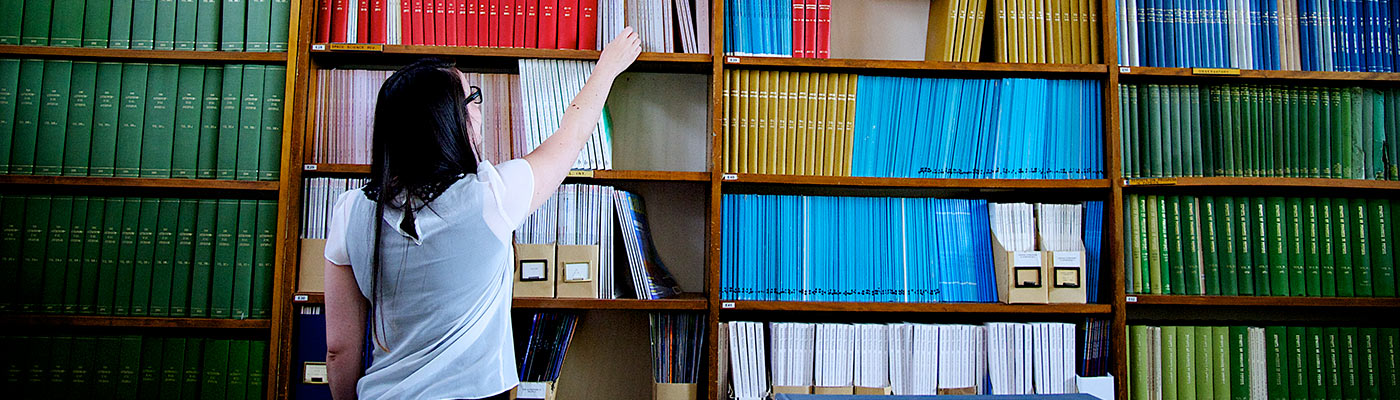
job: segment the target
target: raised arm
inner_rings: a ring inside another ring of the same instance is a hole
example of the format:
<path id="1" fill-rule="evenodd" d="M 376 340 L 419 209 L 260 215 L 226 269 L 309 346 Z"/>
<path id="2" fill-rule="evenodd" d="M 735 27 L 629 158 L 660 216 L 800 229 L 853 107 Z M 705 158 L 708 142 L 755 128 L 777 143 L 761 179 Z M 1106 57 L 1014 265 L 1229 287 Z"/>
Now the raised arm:
<path id="1" fill-rule="evenodd" d="M 641 41 L 631 27 L 623 30 L 605 49 L 587 82 L 569 105 L 561 119 L 560 128 L 549 137 L 537 148 L 523 157 L 532 166 L 534 178 L 534 191 L 531 202 L 530 210 L 538 209 L 551 195 L 563 181 L 597 124 L 614 80 L 635 61 L 641 50 Z"/>

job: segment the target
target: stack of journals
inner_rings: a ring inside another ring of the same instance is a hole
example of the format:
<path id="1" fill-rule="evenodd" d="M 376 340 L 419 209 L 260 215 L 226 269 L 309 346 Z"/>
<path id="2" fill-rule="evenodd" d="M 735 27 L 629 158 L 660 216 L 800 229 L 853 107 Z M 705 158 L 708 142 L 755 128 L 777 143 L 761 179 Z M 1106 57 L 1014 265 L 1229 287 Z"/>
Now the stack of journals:
<path id="1" fill-rule="evenodd" d="M 1088 64 L 1100 62 L 1099 5 L 1097 1 L 1085 0 L 991 0 L 996 16 L 994 28 L 996 62 L 1065 63 Z"/>
<path id="2" fill-rule="evenodd" d="M 113 336 L 64 335 L 60 336 L 11 336 L 0 336 L 14 347 L 11 356 L 5 358 L 7 396 L 19 398 L 94 398 L 150 399 L 163 398 L 215 398 L 235 400 L 264 398 L 269 377 L 265 372 L 268 342 L 255 340 L 127 335 Z"/>
<path id="3" fill-rule="evenodd" d="M 767 398 L 770 391 L 768 376 L 766 342 L 764 338 L 764 322 L 755 322 L 733 321 L 719 323 L 719 336 L 721 340 L 718 344 L 721 357 L 729 360 L 729 365 L 721 365 L 721 382 L 728 380 L 732 382 L 731 393 L 733 400 L 758 400 Z M 732 377 L 724 372 L 732 369 Z M 773 375 L 780 376 L 781 372 Z"/>
<path id="4" fill-rule="evenodd" d="M 517 337 L 515 341 L 517 345 L 517 363 L 520 367 L 519 378 L 521 382 L 556 382 L 579 317 L 576 313 L 557 311 L 543 311 L 531 314 L 525 337 Z"/>
<path id="5" fill-rule="evenodd" d="M 1082 377 L 1099 377 L 1108 375 L 1110 368 L 1110 337 L 1111 321 L 1103 319 L 1086 318 L 1085 322 L 1079 325 L 1077 331 L 1079 343 L 1079 362 L 1078 375 Z"/>
<path id="6" fill-rule="evenodd" d="M 725 53 L 731 55 L 805 58 L 830 58 L 830 46 L 831 0 L 725 0 Z"/>
<path id="7" fill-rule="evenodd" d="M 524 155 L 536 148 L 546 139 L 558 130 L 561 118 L 576 94 L 582 89 L 596 63 L 589 61 L 530 59 L 520 59 L 519 64 L 524 122 L 524 130 L 516 129 L 525 140 Z M 606 106 L 573 169 L 612 169 L 611 121 Z"/>
<path id="8" fill-rule="evenodd" d="M 1393 199 L 1199 196 L 1166 196 L 1129 194 L 1125 205 L 1126 285 L 1129 293 L 1157 294 L 1358 297 L 1393 297 L 1397 295 L 1395 235 L 1400 233 L 1392 219 Z"/>
<path id="9" fill-rule="evenodd" d="M 278 180 L 279 172 L 285 66 L 229 65 L 221 66 L 0 59 L 0 173 L 27 175 L 106 176 L 153 178 L 191 178 L 253 180 Z"/>
<path id="10" fill-rule="evenodd" d="M 0 22 L 0 45 L 55 46 L 158 50 L 213 51 L 286 52 L 289 35 L 290 0 L 202 0 L 197 2 L 189 0 L 83 0 L 29 1 L 7 1 Z"/>
<path id="11" fill-rule="evenodd" d="M 317 103 L 315 133 L 310 143 L 312 163 L 369 164 L 372 143 L 373 121 L 379 88 L 393 71 L 344 69 L 327 69 L 317 71 Z M 480 87 L 482 93 L 483 139 L 482 157 L 491 162 L 498 163 L 511 159 L 513 154 L 525 154 L 523 137 L 512 138 L 512 128 L 523 126 L 520 102 L 519 76 L 514 74 L 492 74 L 466 73 L 467 85 Z"/>
<path id="12" fill-rule="evenodd" d="M 325 239 L 328 233 L 329 225 L 337 199 L 344 192 L 361 188 L 367 183 L 368 179 L 360 178 L 306 178 L 302 196 L 303 202 L 302 226 L 301 239 Z"/>
<path id="13" fill-rule="evenodd" d="M 626 252 L 634 292 L 639 299 L 658 299 L 670 297 L 682 292 L 663 262 L 651 238 L 651 231 L 643 201 L 639 195 L 622 190 L 616 190 L 613 195 L 617 218 Z"/>
<path id="14" fill-rule="evenodd" d="M 1119 59 L 1122 65 L 1164 67 L 1199 67 L 1283 70 L 1393 72 L 1400 61 L 1395 31 L 1399 27 L 1400 3 L 1383 0 L 1189 0 L 1182 1 L 1141 0 L 1116 0 Z"/>
<path id="15" fill-rule="evenodd" d="M 653 358 L 653 380 L 658 383 L 698 383 L 702 370 L 701 360 L 707 348 L 704 344 L 706 333 L 705 315 L 698 313 L 658 313 L 649 313 L 651 343 Z"/>
<path id="16" fill-rule="evenodd" d="M 11 195 L 0 197 L 1 254 L 7 276 L 0 277 L 7 295 L 0 299 L 0 310 L 25 313 L 233 318 L 269 318 L 270 311 L 276 220 L 276 203 L 270 200 L 115 198 L 57 195 Z"/>
<path id="17" fill-rule="evenodd" d="M 724 132 L 726 136 L 725 167 L 729 172 L 804 175 L 849 176 L 855 113 L 857 75 L 843 74 L 774 71 L 726 70 L 725 74 L 724 109 Z"/>
<path id="18" fill-rule="evenodd" d="M 1245 176 L 1400 180 L 1400 97 L 1400 90 L 1352 87 L 1271 87 L 1226 85 L 1148 85 L 1120 85 L 1121 126 L 1125 177 L 1204 176 Z"/>
<path id="19" fill-rule="evenodd" d="M 1396 368 L 1399 332 L 1396 328 L 1309 326 L 1155 326 L 1133 325 L 1129 327 L 1128 398 L 1134 400 L 1170 398 L 1222 399 L 1261 398 L 1278 399 L 1336 398 L 1387 399 L 1400 397 L 1400 369 Z"/>
<path id="20" fill-rule="evenodd" d="M 928 27 L 928 38 L 926 48 L 925 59 L 939 61 L 976 62 L 981 61 L 981 51 L 983 47 L 983 33 L 986 27 L 985 18 L 989 1 L 957 1 L 936 1 L 931 3 Z"/>

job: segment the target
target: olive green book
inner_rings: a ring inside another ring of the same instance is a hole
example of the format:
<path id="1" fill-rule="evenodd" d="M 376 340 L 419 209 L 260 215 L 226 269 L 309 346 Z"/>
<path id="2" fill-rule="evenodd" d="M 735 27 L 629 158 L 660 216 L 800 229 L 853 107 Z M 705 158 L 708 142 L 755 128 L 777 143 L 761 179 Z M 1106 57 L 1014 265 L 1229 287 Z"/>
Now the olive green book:
<path id="1" fill-rule="evenodd" d="M 158 0 L 133 0 L 132 4 L 131 41 L 131 49 L 150 50 L 155 49 L 155 34 L 157 22 L 157 10 Z"/>
<path id="2" fill-rule="evenodd" d="M 62 174 L 63 151 L 67 121 L 73 62 L 66 60 L 49 60 L 45 62 L 37 133 L 35 145 L 34 168 L 34 175 L 56 176 Z"/>
<path id="3" fill-rule="evenodd" d="M 123 63 L 104 62 L 98 64 L 93 112 L 91 146 L 88 152 L 88 171 L 91 176 L 107 177 L 114 176 L 114 172 L 119 121 L 119 111 L 121 107 L 122 95 L 121 86 L 123 82 Z"/>
<path id="4" fill-rule="evenodd" d="M 255 261 L 258 214 L 257 200 L 239 200 L 237 227 L 235 235 L 235 255 L 233 289 L 231 311 L 233 319 L 248 319 L 251 315 L 251 301 L 253 274 Z"/>
<path id="5" fill-rule="evenodd" d="M 1333 216 L 1334 210 L 1331 198 L 1318 198 L 1319 224 L 1318 228 L 1319 238 L 1320 292 L 1322 297 L 1337 297 L 1335 254 L 1336 246 L 1333 240 Z"/>
<path id="6" fill-rule="evenodd" d="M 1378 329 L 1374 327 L 1359 327 L 1357 331 L 1357 372 L 1358 388 L 1360 392 L 1360 398 L 1367 399 L 1381 399 L 1381 392 L 1379 346 L 1379 340 Z"/>
<path id="7" fill-rule="evenodd" d="M 85 253 L 85 245 L 88 233 L 87 228 L 89 205 L 90 201 L 88 196 L 74 196 L 70 213 L 65 262 L 66 266 L 64 272 L 62 293 L 60 302 L 61 307 L 59 312 L 63 314 L 78 314 L 83 268 L 83 257 Z"/>
<path id="8" fill-rule="evenodd" d="M 1185 276 L 1183 267 L 1182 252 L 1183 247 L 1181 230 L 1182 225 L 1181 196 L 1166 196 L 1164 199 L 1166 210 L 1164 221 L 1167 226 L 1167 242 L 1166 251 L 1167 261 L 1164 265 L 1169 278 L 1164 284 L 1163 290 L 1165 294 L 1185 294 Z"/>
<path id="9" fill-rule="evenodd" d="M 220 51 L 245 51 L 245 36 L 247 9 L 245 0 L 222 0 L 221 15 L 222 20 L 220 39 Z"/>
<path id="10" fill-rule="evenodd" d="M 108 48 L 113 48 L 126 49 L 131 48 L 131 33 L 135 0 L 112 0 Z"/>
<path id="11" fill-rule="evenodd" d="M 176 25 L 180 23 L 177 13 L 177 7 L 176 0 L 155 0 L 153 42 L 155 50 L 175 50 L 174 46 Z"/>
<path id="12" fill-rule="evenodd" d="M 1374 295 L 1370 250 L 1371 243 L 1370 230 L 1367 225 L 1369 207 L 1367 199 L 1361 198 L 1349 199 L 1350 215 L 1348 227 L 1352 239 L 1348 244 L 1351 251 L 1354 283 L 1354 292 L 1357 297 L 1370 297 Z"/>
<path id="13" fill-rule="evenodd" d="M 1336 292 L 1338 297 L 1352 297 L 1356 295 L 1355 288 L 1355 276 L 1352 263 L 1352 242 L 1355 238 L 1351 237 L 1352 210 L 1348 199 L 1340 198 L 1332 198 L 1333 220 L 1332 226 L 1334 243 L 1334 261 L 1336 272 Z"/>
<path id="14" fill-rule="evenodd" d="M 20 254 L 24 244 L 25 219 L 26 213 L 25 205 L 26 199 L 25 195 L 0 195 L 0 313 L 10 313 L 18 311 L 19 280 L 22 266 Z"/>
<path id="15" fill-rule="evenodd" d="M 103 48 L 108 48 L 110 29 L 112 0 L 86 0 L 84 10 L 84 18 L 82 30 L 82 47 Z"/>
<path id="16" fill-rule="evenodd" d="M 175 239 L 178 229 L 180 200 L 173 198 L 159 198 L 158 203 L 157 222 L 155 231 L 154 254 L 152 261 L 152 272 L 149 307 L 149 316 L 171 316 L 170 309 L 174 270 L 172 260 L 174 256 Z"/>
<path id="17" fill-rule="evenodd" d="M 1290 296 L 1306 296 L 1305 279 L 1306 272 L 1303 246 L 1304 248 L 1306 240 L 1303 225 L 1303 202 L 1301 198 L 1293 197 L 1286 199 L 1286 216 L 1284 233 L 1286 238 L 1287 246 L 1288 292 Z"/>
<path id="18" fill-rule="evenodd" d="M 42 278 L 43 284 L 40 301 L 41 307 L 40 312 L 48 314 L 61 313 L 63 305 L 63 292 L 65 288 L 66 269 L 67 265 L 68 231 L 72 214 L 73 197 L 65 195 L 56 195 L 51 198 L 48 211 L 49 217 L 48 236 L 45 251 Z"/>
<path id="19" fill-rule="evenodd" d="M 138 228 L 141 220 L 142 198 L 128 197 L 123 200 L 123 207 L 122 230 L 119 243 L 118 264 L 114 297 L 114 314 L 119 316 L 132 315 L 134 282 L 136 274 L 136 261 L 137 245 L 139 238 Z"/>
<path id="20" fill-rule="evenodd" d="M 1194 376 L 1193 380 L 1195 384 L 1194 392 L 1196 398 L 1206 400 L 1214 398 L 1213 392 L 1215 387 L 1214 378 L 1216 368 L 1214 364 L 1215 354 L 1212 328 L 1208 326 L 1197 326 L 1192 328 L 1193 334 Z"/>
<path id="21" fill-rule="evenodd" d="M 37 313 L 43 310 L 41 300 L 46 259 L 46 247 L 49 241 L 48 233 L 52 198 L 47 195 L 32 195 L 27 198 L 25 208 L 26 212 L 21 260 L 21 267 L 19 283 L 19 312 L 24 313 Z"/>
<path id="22" fill-rule="evenodd" d="M 25 175 L 34 174 L 35 160 L 35 148 L 39 127 L 39 117 L 42 101 L 45 60 L 24 59 L 21 64 L 18 76 L 12 137 L 9 158 L 8 174 Z"/>
<path id="23" fill-rule="evenodd" d="M 116 394 L 118 375 L 118 370 L 120 366 L 121 348 L 121 338 L 114 336 L 105 336 L 96 338 L 96 348 L 102 350 L 95 352 L 95 360 L 92 379 L 93 384 L 90 392 L 96 394 Z"/>
<path id="24" fill-rule="evenodd" d="M 0 132 L 9 132 L 10 134 L 0 135 L 0 173 L 8 173 L 10 166 L 10 155 L 12 150 L 16 108 L 20 74 L 21 61 L 17 59 L 0 58 Z"/>
<path id="25" fill-rule="evenodd" d="M 92 124 L 94 116 L 94 106 L 98 64 L 91 62 L 79 62 L 72 63 L 72 67 L 68 99 L 67 127 L 64 136 L 63 154 L 61 174 L 67 176 L 89 176 L 89 157 L 92 147 Z"/>
<path id="26" fill-rule="evenodd" d="M 1230 343 L 1230 388 L 1231 398 L 1235 400 L 1247 400 L 1251 398 L 1250 373 L 1249 336 L 1247 327 L 1241 326 L 1229 326 L 1228 330 Z"/>
<path id="27" fill-rule="evenodd" d="M 198 9 L 198 5 L 197 0 L 174 0 L 176 17 L 174 22 L 173 43 L 175 50 L 186 51 L 194 51 L 197 25 Z"/>
<path id="28" fill-rule="evenodd" d="M 53 0 L 23 0 L 23 14 L 20 33 L 21 44 L 28 46 L 50 46 L 50 31 L 53 8 Z"/>
<path id="29" fill-rule="evenodd" d="M 162 355 L 165 341 L 171 339 L 151 336 L 145 336 L 142 341 L 141 348 L 141 360 L 138 375 L 138 392 L 141 399 L 156 399 L 160 397 L 161 381 L 161 366 L 163 359 Z"/>
<path id="30" fill-rule="evenodd" d="M 0 0 L 0 23 L 0 41 L 0 45 L 17 45 L 21 44 L 21 27 L 23 20 L 23 14 L 24 0 Z"/>
<path id="31" fill-rule="evenodd" d="M 1372 271 L 1373 291 L 1375 297 L 1393 297 L 1397 296 L 1396 285 L 1396 276 L 1394 270 L 1394 239 L 1391 235 L 1391 201 L 1384 199 L 1374 199 L 1368 202 L 1367 227 L 1369 231 L 1370 263 Z"/>
<path id="32" fill-rule="evenodd" d="M 215 175 L 217 179 L 231 180 L 235 178 L 236 157 L 239 144 L 239 129 L 244 71 L 244 65 L 226 65 L 223 71 L 218 133 L 216 147 Z"/>
<path id="33" fill-rule="evenodd" d="M 178 206 L 173 251 L 171 262 L 170 316 L 189 316 L 189 305 L 191 274 L 193 263 L 194 242 L 198 199 L 178 199 Z"/>
<path id="34" fill-rule="evenodd" d="M 120 106 L 117 129 L 114 176 L 121 177 L 140 177 L 140 164 L 144 126 L 145 122 L 147 81 L 150 65 L 143 63 L 127 63 L 123 65 Z"/>
<path id="35" fill-rule="evenodd" d="M 1213 399 L 1228 400 L 1232 398 L 1230 379 L 1231 371 L 1230 337 L 1228 327 L 1224 326 L 1212 326 L 1211 331 L 1212 351 L 1212 368 L 1210 372 L 1213 385 Z"/>
<path id="36" fill-rule="evenodd" d="M 1125 194 L 1126 200 L 1124 204 L 1125 244 L 1127 252 L 1124 268 L 1125 267 L 1126 290 L 1131 294 L 1138 294 L 1143 293 L 1142 277 L 1141 268 L 1137 261 L 1145 251 L 1145 244 L 1139 240 L 1141 226 L 1140 222 L 1141 216 L 1138 206 L 1139 199 L 1137 194 Z"/>
<path id="37" fill-rule="evenodd" d="M 1342 367 L 1343 350 L 1341 342 L 1339 338 L 1339 328 L 1335 327 L 1324 327 L 1323 330 L 1323 342 L 1325 347 L 1324 354 L 1324 363 L 1325 385 L 1328 399 L 1341 399 L 1344 395 L 1343 390 Z"/>
<path id="38" fill-rule="evenodd" d="M 188 316 L 193 317 L 210 317 L 210 312 L 209 306 L 214 251 L 214 240 L 217 221 L 217 200 L 207 199 L 198 199 L 196 205 L 195 230 L 192 267 L 190 274 L 189 305 Z"/>
<path id="39" fill-rule="evenodd" d="M 1197 201 L 1200 212 L 1200 220 L 1198 224 L 1200 233 L 1199 244 L 1201 253 L 1203 280 L 1203 294 L 1210 295 L 1221 295 L 1220 263 L 1219 258 L 1220 251 L 1218 245 L 1219 235 L 1217 231 L 1216 200 L 1213 196 L 1204 196 Z"/>
<path id="40" fill-rule="evenodd" d="M 131 294 L 131 316 L 145 316 L 150 315 L 153 279 L 155 272 L 155 266 L 154 262 L 157 232 L 159 224 L 160 198 L 141 198 L 139 201 L 140 217 L 137 229 L 137 238 L 135 257 L 133 267 L 133 276 Z"/>
<path id="41" fill-rule="evenodd" d="M 1250 197 L 1250 221 L 1255 235 L 1250 238 L 1253 242 L 1251 259 L 1254 263 L 1254 282 L 1255 296 L 1272 296 L 1272 268 L 1269 257 L 1271 241 L 1268 235 L 1270 222 L 1268 212 L 1267 198 L 1259 197 Z"/>
<path id="42" fill-rule="evenodd" d="M 1160 345 L 1161 363 L 1159 367 L 1160 376 L 1161 396 L 1162 400 L 1178 400 L 1179 386 L 1178 372 L 1183 368 L 1179 365 L 1178 358 L 1180 351 L 1176 326 L 1161 326 Z"/>
<path id="43" fill-rule="evenodd" d="M 1232 296 L 1241 294 L 1239 287 L 1239 271 L 1237 267 L 1236 238 L 1235 210 L 1233 197 L 1228 196 L 1215 197 L 1216 209 L 1219 215 L 1215 222 L 1219 234 L 1218 241 L 1221 291 L 1222 295 Z"/>
<path id="44" fill-rule="evenodd" d="M 272 200 L 256 200 L 256 214 L 254 264 L 252 280 L 252 290 L 250 312 L 251 318 L 265 319 L 270 318 L 273 284 L 273 279 L 275 271 L 276 233 L 277 217 L 278 212 L 276 201 Z"/>
<path id="45" fill-rule="evenodd" d="M 132 399 L 139 398 L 139 387 L 142 358 L 143 338 L 138 335 L 125 335 L 120 337 L 119 360 L 117 370 L 115 398 L 126 399 Z"/>
<path id="46" fill-rule="evenodd" d="M 161 399 L 180 399 L 180 395 L 183 389 L 183 383 L 184 361 L 186 353 L 186 338 L 164 338 L 161 354 L 162 358 L 160 364 L 160 387 Z"/>
<path id="47" fill-rule="evenodd" d="M 71 336 L 62 335 L 52 337 L 49 342 L 47 362 L 48 371 L 46 375 L 47 385 L 43 392 L 53 394 L 58 398 L 65 398 L 69 389 L 67 379 L 70 374 L 73 340 Z"/>
<path id="48" fill-rule="evenodd" d="M 271 5 L 269 35 L 269 51 L 276 52 L 284 52 L 288 51 L 289 31 L 290 27 L 289 22 L 289 18 L 291 10 L 291 0 L 271 0 Z"/>
<path id="49" fill-rule="evenodd" d="M 242 0 L 246 6 L 245 31 L 245 51 L 252 52 L 269 52 L 269 38 L 270 32 L 271 0 Z"/>
<path id="50" fill-rule="evenodd" d="M 1321 289 L 1320 250 L 1318 204 L 1316 198 L 1303 198 L 1304 223 L 1302 231 L 1304 238 L 1304 272 L 1305 292 L 1306 296 L 1317 297 L 1322 296 Z"/>
<path id="51" fill-rule="evenodd" d="M 228 366 L 228 360 L 230 340 L 226 339 L 206 339 L 203 351 L 201 395 L 201 399 L 226 399 L 226 382 L 225 371 Z"/>
<path id="52" fill-rule="evenodd" d="M 1382 394 L 1389 396 L 1400 393 L 1400 329 L 1394 328 L 1378 328 L 1378 371 Z"/>
<path id="53" fill-rule="evenodd" d="M 1199 235 L 1197 198 L 1193 196 L 1181 196 L 1179 202 L 1180 213 L 1185 216 L 1181 218 L 1182 266 L 1184 277 L 1184 293 L 1190 295 L 1202 295 L 1203 275 L 1201 265 Z"/>
<path id="54" fill-rule="evenodd" d="M 1137 195 L 1137 216 L 1135 221 L 1137 228 L 1136 234 L 1139 245 L 1139 251 L 1137 257 L 1136 267 L 1134 271 L 1136 285 L 1140 286 L 1138 293 L 1152 293 L 1151 274 L 1149 268 L 1151 264 L 1149 260 L 1155 259 L 1155 255 L 1151 251 L 1149 235 L 1149 226 L 1155 226 L 1155 221 L 1149 219 L 1148 195 Z"/>
<path id="55" fill-rule="evenodd" d="M 146 178 L 170 178 L 171 172 L 176 110 L 178 103 L 179 66 L 174 64 L 151 64 L 149 70 L 144 127 L 142 138 L 139 166 L 140 176 Z"/>
<path id="56" fill-rule="evenodd" d="M 266 66 L 263 94 L 263 112 L 261 118 L 262 125 L 258 148 L 257 179 L 265 181 L 277 181 L 280 176 L 280 152 L 281 146 L 284 103 L 285 80 L 286 68 L 282 66 Z"/>
<path id="57" fill-rule="evenodd" d="M 124 211 L 124 199 L 120 197 L 109 197 L 104 199 L 104 205 L 101 247 L 97 285 L 95 313 L 99 315 L 114 315 L 114 297 L 117 290 L 117 283 L 118 269 Z"/>
<path id="58" fill-rule="evenodd" d="M 1265 203 L 1267 253 L 1270 276 L 1270 293 L 1275 296 L 1286 296 L 1290 294 L 1288 259 L 1287 218 L 1286 200 L 1281 197 L 1267 197 Z"/>
<path id="59" fill-rule="evenodd" d="M 196 21 L 195 28 L 195 51 L 215 51 L 220 50 L 219 34 L 220 36 L 222 18 L 221 15 L 221 0 L 198 0 Z"/>
<path id="60" fill-rule="evenodd" d="M 249 359 L 248 354 L 249 349 L 248 340 L 232 340 L 229 344 L 229 348 L 227 360 L 227 366 L 225 370 L 226 384 L 226 398 L 231 399 L 244 399 L 247 395 L 247 377 L 248 363 Z"/>
<path id="61" fill-rule="evenodd" d="M 238 200 L 226 199 L 218 199 L 217 204 L 217 218 L 215 228 L 213 265 L 211 275 L 210 300 L 209 304 L 210 316 L 214 318 L 230 318 L 233 299 L 235 268 L 235 233 L 238 228 L 239 213 Z"/>
<path id="62" fill-rule="evenodd" d="M 1339 327 L 1338 332 L 1338 337 L 1340 353 L 1340 376 L 1344 399 L 1359 399 L 1360 393 L 1358 374 L 1358 360 L 1357 327 Z"/>
<path id="63" fill-rule="evenodd" d="M 80 282 L 77 298 L 78 309 L 77 313 L 83 315 L 92 315 L 97 313 L 98 295 L 98 288 L 101 270 L 102 240 L 104 235 L 105 213 L 107 203 L 104 197 L 91 197 L 88 202 L 82 260 L 78 281 Z"/>
<path id="64" fill-rule="evenodd" d="M 1289 382 L 1290 372 L 1286 327 L 1281 326 L 1269 326 L 1265 328 L 1267 376 L 1267 391 L 1269 399 L 1288 399 L 1291 387 Z"/>
<path id="65" fill-rule="evenodd" d="M 200 120 L 202 112 L 203 88 L 205 77 L 204 67 L 200 65 L 186 64 L 179 67 L 174 126 L 172 141 L 172 154 L 170 160 L 170 178 L 197 178 L 197 160 L 200 135 Z"/>
<path id="66" fill-rule="evenodd" d="M 263 95 L 266 67 L 262 65 L 250 65 L 243 66 L 241 105 L 239 113 L 239 124 L 235 168 L 237 180 L 258 180 L 259 150 L 263 127 L 262 123 L 263 109 Z"/>
<path id="67" fill-rule="evenodd" d="M 200 179 L 215 179 L 216 153 L 220 130 L 221 93 L 223 82 L 223 66 L 206 66 L 204 70 L 205 76 L 202 90 L 201 109 L 198 130 L 198 144 L 195 152 L 196 162 L 196 177 Z"/>
<path id="68" fill-rule="evenodd" d="M 184 359 L 182 364 L 183 370 L 181 374 L 181 385 L 179 393 L 179 397 L 183 399 L 196 399 L 200 398 L 200 392 L 202 367 L 204 344 L 207 339 L 198 337 L 186 338 Z"/>

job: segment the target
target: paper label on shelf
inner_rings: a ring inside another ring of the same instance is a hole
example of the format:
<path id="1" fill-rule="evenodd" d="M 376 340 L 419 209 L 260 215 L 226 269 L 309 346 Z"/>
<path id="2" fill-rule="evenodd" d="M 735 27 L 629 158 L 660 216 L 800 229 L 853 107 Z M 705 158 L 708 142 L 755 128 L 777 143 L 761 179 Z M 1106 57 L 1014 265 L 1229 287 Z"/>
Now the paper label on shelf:
<path id="1" fill-rule="evenodd" d="M 518 386 L 517 395 L 517 399 L 545 399 L 547 394 L 547 383 L 543 382 L 521 382 Z"/>
<path id="2" fill-rule="evenodd" d="M 312 46 L 311 44 L 311 49 L 315 51 L 321 51 L 326 49 L 326 46 L 323 44 L 313 44 Z"/>
<path id="3" fill-rule="evenodd" d="M 725 63 L 740 63 L 740 61 L 741 61 L 739 57 L 726 57 Z"/>
<path id="4" fill-rule="evenodd" d="M 586 170 L 572 169 L 567 173 L 566 177 L 585 178 L 592 178 L 595 176 L 593 170 Z"/>
<path id="5" fill-rule="evenodd" d="M 318 165 L 316 164 L 304 164 L 303 169 L 304 170 L 309 171 L 313 171 L 318 169 Z"/>
<path id="6" fill-rule="evenodd" d="M 1126 302 L 1129 303 L 1136 303 L 1138 300 L 1139 299 L 1135 296 L 1127 296 L 1126 298 Z"/>
<path id="7" fill-rule="evenodd" d="M 1079 267 L 1083 265 L 1081 255 L 1083 254 L 1079 252 L 1058 252 L 1054 254 L 1054 267 Z"/>
<path id="8" fill-rule="evenodd" d="M 721 304 L 721 308 L 726 309 L 734 309 L 736 306 L 734 302 L 722 302 Z"/>
<path id="9" fill-rule="evenodd" d="M 738 180 L 738 174 L 727 173 L 722 175 L 722 180 L 727 181 L 734 181 Z"/>
<path id="10" fill-rule="evenodd" d="M 1163 185 L 1174 185 L 1178 182 L 1176 178 L 1136 178 L 1132 179 L 1124 179 L 1124 185 L 1127 186 Z"/>
<path id="11" fill-rule="evenodd" d="M 564 278 L 566 282 L 576 282 L 589 281 L 591 280 L 590 271 L 590 263 L 582 262 L 576 263 L 565 263 L 565 276 Z"/>
<path id="12" fill-rule="evenodd" d="M 1013 252 L 1013 266 L 1018 267 L 1035 267 L 1041 265 L 1041 254 L 1037 252 Z"/>
<path id="13" fill-rule="evenodd" d="M 1122 73 L 1131 73 L 1131 67 L 1124 66 L 1119 68 L 1119 72 Z"/>
<path id="14" fill-rule="evenodd" d="M 357 44 L 335 43 L 330 44 L 325 44 L 326 48 L 333 51 L 358 51 L 383 52 L 383 45 L 379 44 Z"/>
<path id="15" fill-rule="evenodd" d="M 1192 68 L 1192 73 L 1195 75 L 1210 75 L 1233 76 L 1237 76 L 1241 74 L 1241 70 L 1233 68 Z"/>
<path id="16" fill-rule="evenodd" d="M 304 294 L 295 294 L 293 300 L 295 302 L 304 302 L 309 301 L 309 296 Z"/>

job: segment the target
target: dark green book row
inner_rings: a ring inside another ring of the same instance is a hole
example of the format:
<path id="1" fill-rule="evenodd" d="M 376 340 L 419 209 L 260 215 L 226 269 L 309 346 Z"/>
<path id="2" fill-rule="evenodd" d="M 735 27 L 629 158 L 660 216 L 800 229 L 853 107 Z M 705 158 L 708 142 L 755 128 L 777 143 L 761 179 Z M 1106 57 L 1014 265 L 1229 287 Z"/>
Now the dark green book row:
<path id="1" fill-rule="evenodd" d="M 1400 224 L 1392 223 L 1392 209 L 1400 206 L 1395 199 L 1197 196 L 1169 196 L 1129 194 L 1125 206 L 1126 286 L 1130 293 L 1147 294 L 1338 297 L 1396 297 L 1397 289 L 1396 265 L 1400 263 L 1394 238 L 1400 235 Z"/>
<path id="2" fill-rule="evenodd" d="M 13 313 L 259 319 L 269 319 L 275 255 L 277 208 L 273 200 L 138 198 L 33 195 L 29 196 L 0 195 L 0 289 L 0 311 Z"/>
<path id="3" fill-rule="evenodd" d="M 1206 176 L 1332 178 L 1381 180 L 1400 180 L 1400 142 L 1400 89 L 1299 87 L 1231 85 L 1172 85 L 1139 84 L 1120 86 L 1123 173 L 1125 178 Z"/>
<path id="4" fill-rule="evenodd" d="M 1130 400 L 1243 400 L 1258 399 L 1281 400 L 1332 399 L 1363 400 L 1400 398 L 1400 373 L 1397 369 L 1397 353 L 1400 349 L 1400 328 L 1288 326 L 1250 327 L 1242 326 L 1156 326 L 1130 325 L 1129 329 L 1128 384 Z"/>
<path id="5" fill-rule="evenodd" d="M 0 0 L 0 45 L 54 46 L 159 50 L 215 51 L 286 52 L 289 36 L 290 0 Z"/>
<path id="6" fill-rule="evenodd" d="M 7 395 L 22 399 L 85 399 L 103 398 L 126 399 L 183 399 L 254 400 L 263 398 L 266 391 L 267 341 L 257 340 L 222 339 L 195 337 L 166 337 L 133 335 L 113 336 L 10 336 L 0 336 L 12 349 L 4 360 L 2 389 Z"/>
<path id="7" fill-rule="evenodd" d="M 217 179 L 271 181 L 279 178 L 285 72 L 283 66 L 119 63 L 0 59 L 0 173 L 23 175 Z"/>

